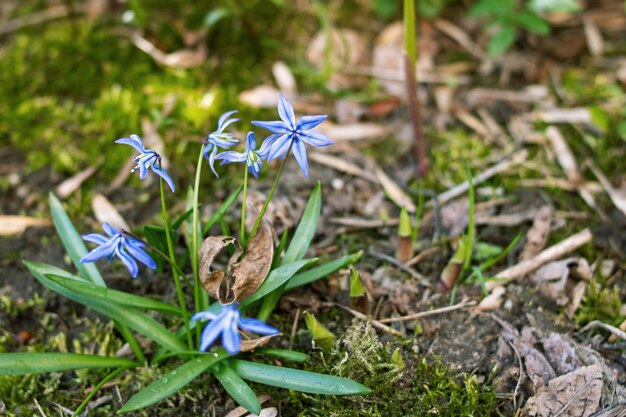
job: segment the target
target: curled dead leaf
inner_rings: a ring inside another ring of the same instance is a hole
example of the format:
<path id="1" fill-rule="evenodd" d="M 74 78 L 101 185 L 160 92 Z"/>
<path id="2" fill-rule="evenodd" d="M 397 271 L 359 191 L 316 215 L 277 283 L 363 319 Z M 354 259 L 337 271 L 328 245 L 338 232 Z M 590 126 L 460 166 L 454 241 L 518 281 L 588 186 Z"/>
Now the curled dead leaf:
<path id="1" fill-rule="evenodd" d="M 240 346 L 240 351 L 245 352 L 253 350 L 262 346 L 268 343 L 271 338 L 282 335 L 282 333 L 277 333 L 277 334 L 265 336 L 253 339 L 247 340 L 242 340 Z"/>
<path id="2" fill-rule="evenodd" d="M 248 243 L 246 253 L 242 256 L 243 252 L 241 245 L 237 239 L 227 236 L 210 236 L 204 240 L 199 253 L 199 269 L 200 281 L 203 287 L 211 297 L 216 298 L 221 304 L 227 304 L 245 299 L 256 291 L 263 282 L 269 272 L 274 254 L 273 237 L 271 226 L 264 220 L 261 226 Z M 225 271 L 211 271 L 211 267 L 218 255 L 230 246 L 233 246 L 235 250 L 228 262 Z"/>

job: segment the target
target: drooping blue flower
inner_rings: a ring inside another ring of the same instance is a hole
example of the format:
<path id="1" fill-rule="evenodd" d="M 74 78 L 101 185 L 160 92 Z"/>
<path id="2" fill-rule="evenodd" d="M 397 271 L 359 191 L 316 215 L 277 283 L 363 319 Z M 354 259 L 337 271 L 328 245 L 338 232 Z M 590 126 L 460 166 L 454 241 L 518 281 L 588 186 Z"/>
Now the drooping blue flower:
<path id="1" fill-rule="evenodd" d="M 266 138 L 258 152 L 265 159 L 270 160 L 281 157 L 287 153 L 290 147 L 292 149 L 297 162 L 304 174 L 308 177 L 308 166 L 305 143 L 315 147 L 327 146 L 333 144 L 332 140 L 322 133 L 317 131 L 312 130 L 328 117 L 325 115 L 303 116 L 296 122 L 293 108 L 290 102 L 281 95 L 278 106 L 278 111 L 281 121 L 252 121 L 252 124 L 268 130 L 274 134 Z"/>
<path id="2" fill-rule="evenodd" d="M 205 146 L 204 151 L 204 156 L 209 163 L 211 169 L 216 176 L 219 177 L 214 167 L 214 164 L 217 154 L 219 148 L 228 148 L 237 144 L 238 142 L 231 133 L 225 133 L 224 129 L 233 123 L 240 120 L 237 118 L 229 118 L 238 111 L 234 110 L 222 114 L 218 120 L 218 129 L 210 134 L 202 140 Z"/>
<path id="3" fill-rule="evenodd" d="M 143 180 L 147 175 L 150 168 L 158 175 L 164 179 L 174 193 L 175 187 L 173 180 L 161 165 L 161 156 L 155 151 L 146 149 L 141 139 L 138 135 L 132 134 L 127 138 L 122 138 L 115 141 L 115 143 L 124 144 L 131 146 L 141 154 L 133 158 L 137 165 L 130 171 L 133 172 L 139 170 L 140 179 Z"/>
<path id="4" fill-rule="evenodd" d="M 213 313 L 206 311 L 196 313 L 191 319 L 191 321 L 204 320 L 211 320 L 204 329 L 201 336 L 200 351 L 205 351 L 221 336 L 223 346 L 228 353 L 235 356 L 240 351 L 241 339 L 239 329 L 262 335 L 273 335 L 279 333 L 277 329 L 260 320 L 251 318 L 242 318 L 237 302 L 233 304 L 223 305 L 218 313 Z"/>
<path id="5" fill-rule="evenodd" d="M 260 172 L 263 167 L 263 163 L 259 154 L 256 148 L 256 142 L 254 132 L 249 132 L 247 136 L 246 144 L 244 152 L 229 151 L 218 154 L 216 158 L 222 160 L 222 165 L 224 164 L 236 162 L 245 162 L 248 167 L 249 172 L 253 174 L 257 179 Z"/>
<path id="6" fill-rule="evenodd" d="M 93 233 L 82 236 L 83 240 L 100 245 L 88 253 L 79 261 L 82 263 L 94 262 L 105 257 L 110 260 L 115 256 L 119 257 L 129 271 L 132 277 L 136 279 L 138 272 L 138 265 L 135 259 L 152 269 L 156 269 L 156 263 L 144 250 L 145 244 L 142 242 L 123 233 L 123 231 L 115 228 L 105 221 L 102 228 L 109 238 L 101 234 Z"/>

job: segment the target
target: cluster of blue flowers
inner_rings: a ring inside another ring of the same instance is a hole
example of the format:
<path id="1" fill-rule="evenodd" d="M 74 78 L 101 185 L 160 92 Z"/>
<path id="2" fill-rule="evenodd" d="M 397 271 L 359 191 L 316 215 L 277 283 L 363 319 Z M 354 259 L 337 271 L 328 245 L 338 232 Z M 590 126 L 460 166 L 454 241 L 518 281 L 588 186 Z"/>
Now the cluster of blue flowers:
<path id="1" fill-rule="evenodd" d="M 253 121 L 252 124 L 267 130 L 273 133 L 265 139 L 258 151 L 254 132 L 248 132 L 243 153 L 229 150 L 219 153 L 220 149 L 227 149 L 239 144 L 232 134 L 224 131 L 227 127 L 240 120 L 232 117 L 237 111 L 226 112 L 218 119 L 218 128 L 203 140 L 204 154 L 214 174 L 218 176 L 214 166 L 215 160 L 222 160 L 221 164 L 236 163 L 245 163 L 249 172 L 257 179 L 264 165 L 262 161 L 270 161 L 277 158 L 286 158 L 291 151 L 304 174 L 308 177 L 308 165 L 305 144 L 318 147 L 334 144 L 325 134 L 312 130 L 326 119 L 327 115 L 304 116 L 296 121 L 293 107 L 289 101 L 281 96 L 278 105 L 279 121 Z M 235 355 L 240 351 L 241 338 L 239 329 L 263 335 L 275 335 L 279 331 L 260 320 L 242 317 L 237 303 L 228 305 L 222 305 L 218 314 L 207 311 L 195 313 L 191 321 L 206 320 L 212 321 L 204 329 L 201 337 L 200 350 L 205 352 L 221 335 L 222 344 L 228 353 Z M 152 269 L 156 269 L 156 262 L 144 251 L 145 243 L 104 222 L 103 229 L 107 236 L 95 233 L 83 235 L 84 240 L 99 245 L 80 260 L 84 263 L 91 262 L 106 258 L 110 260 L 115 256 L 119 257 L 134 279 L 138 274 L 138 261 Z M 128 145 L 140 153 L 132 159 L 137 163 L 131 172 L 139 171 L 140 180 L 146 178 L 150 169 L 164 180 L 174 193 L 176 187 L 171 177 L 161 165 L 161 157 L 156 151 L 146 149 L 141 138 L 134 134 L 129 137 L 116 140 L 116 143 Z"/>

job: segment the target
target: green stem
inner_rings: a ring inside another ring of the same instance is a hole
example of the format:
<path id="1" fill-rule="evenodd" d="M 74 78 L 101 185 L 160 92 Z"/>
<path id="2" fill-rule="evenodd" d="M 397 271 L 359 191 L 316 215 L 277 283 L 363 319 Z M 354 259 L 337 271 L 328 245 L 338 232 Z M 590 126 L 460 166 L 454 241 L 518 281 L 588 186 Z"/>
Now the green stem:
<path id="1" fill-rule="evenodd" d="M 123 368 L 119 368 L 115 370 L 102 379 L 92 390 L 81 403 L 77 409 L 76 409 L 72 415 L 72 417 L 78 417 L 87 406 L 89 402 L 100 390 L 105 384 L 111 380 L 116 377 L 123 371 L 130 368 L 124 367 Z"/>
<path id="2" fill-rule="evenodd" d="M 243 197 L 241 215 L 241 244 L 245 244 L 246 239 L 245 232 L 245 226 L 247 198 L 248 173 L 248 167 L 244 165 L 244 178 L 243 193 Z"/>
<path id="3" fill-rule="evenodd" d="M 192 253 L 191 255 L 194 278 L 194 306 L 196 312 L 202 311 L 201 292 L 201 288 L 199 276 L 199 250 L 198 246 L 199 214 L 198 206 L 199 196 L 199 188 L 201 175 L 203 154 L 204 154 L 205 145 L 203 144 L 201 147 L 197 165 L 193 193 L 192 238 Z M 200 342 L 200 327 L 196 325 L 196 339 L 198 346 Z"/>
<path id="4" fill-rule="evenodd" d="M 281 165 L 278 173 L 267 197 L 262 208 L 248 237 L 248 241 L 252 239 L 260 226 L 261 222 L 269 204 L 276 189 L 280 178 L 286 164 L 288 158 L 291 151 L 292 144 L 289 148 Z"/>
<path id="5" fill-rule="evenodd" d="M 193 349 L 193 344 L 189 324 L 189 315 L 186 304 L 185 299 L 180 281 L 180 276 L 178 272 L 179 268 L 177 267 L 172 269 L 172 273 L 182 315 L 186 331 L 188 346 L 190 350 Z M 162 210 L 162 214 L 164 225 L 168 249 L 168 253 L 172 264 L 176 264 L 176 260 L 169 226 L 169 220 L 165 202 L 164 181 L 161 177 L 160 182 L 160 189 Z"/>

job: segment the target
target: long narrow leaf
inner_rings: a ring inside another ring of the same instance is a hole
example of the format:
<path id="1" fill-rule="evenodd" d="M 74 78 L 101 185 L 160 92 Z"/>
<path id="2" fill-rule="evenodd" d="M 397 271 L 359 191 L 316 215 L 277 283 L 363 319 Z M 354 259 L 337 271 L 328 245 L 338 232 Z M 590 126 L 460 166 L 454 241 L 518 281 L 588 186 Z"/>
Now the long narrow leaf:
<path id="1" fill-rule="evenodd" d="M 268 355 L 273 356 L 279 357 L 288 361 L 301 362 L 305 362 L 309 360 L 309 355 L 299 352 L 291 350 L 285 349 L 263 348 L 258 350 L 259 353 Z"/>
<path id="2" fill-rule="evenodd" d="M 299 224 L 296 230 L 289 246 L 282 260 L 282 265 L 290 264 L 303 258 L 313 238 L 318 225 L 321 212 L 321 184 L 319 180 L 310 196 Z"/>
<path id="3" fill-rule="evenodd" d="M 211 369 L 211 371 L 231 397 L 240 405 L 247 409 L 248 411 L 257 415 L 261 413 L 261 406 L 254 392 L 245 381 L 230 368 L 219 363 L 216 363 Z"/>
<path id="4" fill-rule="evenodd" d="M 103 301 L 93 299 L 73 291 L 48 278 L 46 275 L 51 274 L 57 276 L 81 281 L 80 277 L 71 274 L 59 268 L 39 262 L 25 261 L 24 263 L 33 275 L 44 285 L 54 291 L 105 315 L 122 324 L 153 340 L 162 346 L 173 351 L 183 351 L 187 349 L 186 345 L 176 338 L 176 336 L 151 317 L 131 307 L 117 305 Z"/>
<path id="5" fill-rule="evenodd" d="M 243 188 L 243 185 L 234 190 L 224 202 L 212 216 L 204 226 L 202 230 L 203 237 L 209 230 L 213 225 L 219 221 L 220 217 L 223 217 L 226 212 L 232 205 L 237 199 Z"/>
<path id="6" fill-rule="evenodd" d="M 240 360 L 233 360 L 230 365 L 236 373 L 244 379 L 272 386 L 304 392 L 316 394 L 339 395 L 347 395 L 358 394 L 363 395 L 371 393 L 370 389 L 356 382 L 346 378 L 320 374 L 307 371 L 269 365 Z"/>
<path id="7" fill-rule="evenodd" d="M 80 261 L 88 251 L 81 237 L 73 225 L 61 203 L 53 193 L 49 193 L 49 201 L 52 219 L 58 234 L 68 254 L 79 271 L 82 277 L 100 286 L 106 286 L 106 285 L 97 267 L 92 263 L 83 264 Z"/>
<path id="8" fill-rule="evenodd" d="M 62 353 L 4 353 L 0 355 L 0 375 L 16 375 L 33 374 L 49 372 L 56 372 L 79 369 L 94 368 L 133 367 L 138 366 L 138 364 L 128 359 L 84 354 Z"/>
<path id="9" fill-rule="evenodd" d="M 260 299 L 271 292 L 280 287 L 301 269 L 311 265 L 317 261 L 317 257 L 310 259 L 306 259 L 297 261 L 280 267 L 272 271 L 264 281 L 262 285 L 258 288 L 256 292 L 246 299 L 242 301 L 242 307 L 244 307 L 255 301 Z"/>
<path id="10" fill-rule="evenodd" d="M 61 276 L 46 273 L 46 277 L 68 289 L 76 293 L 92 299 L 138 308 L 160 311 L 181 316 L 181 310 L 177 307 L 163 302 L 117 290 L 101 287 L 87 282 L 83 282 Z"/>
<path id="11" fill-rule="evenodd" d="M 218 351 L 192 359 L 175 369 L 171 371 L 158 380 L 152 383 L 144 388 L 130 399 L 117 413 L 124 413 L 140 409 L 151 405 L 168 397 L 177 392 L 192 381 L 199 375 L 213 365 L 229 356 L 224 350 L 220 349 Z"/>
<path id="12" fill-rule="evenodd" d="M 291 290 L 296 288 L 313 282 L 350 265 L 357 262 L 364 252 L 360 251 L 359 252 L 331 261 L 319 266 L 293 276 L 287 283 L 285 290 Z"/>

